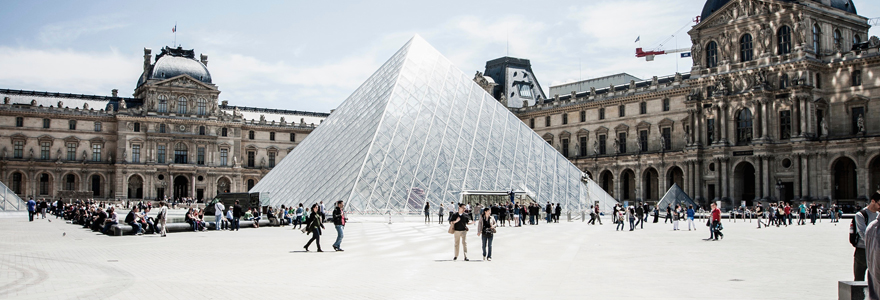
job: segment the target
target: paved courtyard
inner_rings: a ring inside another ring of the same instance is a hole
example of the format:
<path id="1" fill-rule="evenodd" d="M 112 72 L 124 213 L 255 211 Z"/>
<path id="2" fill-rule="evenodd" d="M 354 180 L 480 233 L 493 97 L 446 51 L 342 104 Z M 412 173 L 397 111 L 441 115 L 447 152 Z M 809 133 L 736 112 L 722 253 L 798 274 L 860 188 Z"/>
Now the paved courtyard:
<path id="1" fill-rule="evenodd" d="M 27 222 L 25 218 L 0 218 L 0 298 L 29 299 L 110 298 L 176 299 L 269 299 L 315 296 L 332 299 L 450 299 L 450 293 L 468 298 L 591 299 L 836 299 L 837 280 L 851 280 L 852 248 L 847 241 L 848 221 L 782 228 L 755 229 L 755 223 L 725 223 L 725 240 L 716 242 L 701 240 L 709 236 L 705 224 L 697 232 L 673 231 L 671 224 L 647 224 L 644 230 L 616 232 L 606 218 L 604 226 L 589 226 L 579 221 L 518 228 L 500 228 L 495 238 L 493 262 L 481 262 L 480 241 L 474 233 L 468 237 L 471 262 L 452 261 L 452 237 L 441 224 L 425 225 L 416 218 L 390 225 L 375 218 L 353 216 L 345 231 L 344 252 L 302 253 L 307 236 L 290 228 L 267 227 L 230 232 L 173 233 L 164 238 L 153 236 L 106 237 L 56 219 Z M 322 239 L 324 250 L 330 249 L 336 234 L 329 226 Z"/>

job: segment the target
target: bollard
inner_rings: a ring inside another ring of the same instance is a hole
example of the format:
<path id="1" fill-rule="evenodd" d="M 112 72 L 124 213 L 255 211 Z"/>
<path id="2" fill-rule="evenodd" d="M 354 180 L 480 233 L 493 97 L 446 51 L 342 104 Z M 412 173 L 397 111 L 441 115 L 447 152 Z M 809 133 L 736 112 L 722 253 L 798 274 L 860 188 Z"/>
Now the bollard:
<path id="1" fill-rule="evenodd" d="M 567 214 L 568 222 L 572 222 L 572 220 L 571 211 L 568 211 Z"/>
<path id="2" fill-rule="evenodd" d="M 582 211 L 582 222 L 585 222 L 585 212 Z"/>

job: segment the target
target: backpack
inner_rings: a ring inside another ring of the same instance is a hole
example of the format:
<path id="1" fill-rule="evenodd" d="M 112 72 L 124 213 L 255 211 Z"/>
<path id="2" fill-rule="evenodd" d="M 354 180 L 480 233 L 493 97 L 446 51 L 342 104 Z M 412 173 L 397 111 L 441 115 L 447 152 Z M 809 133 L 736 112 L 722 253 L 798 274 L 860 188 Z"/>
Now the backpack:
<path id="1" fill-rule="evenodd" d="M 857 231 L 856 224 L 855 219 L 856 221 L 855 215 L 851 221 L 849 233 L 849 239 L 850 243 L 853 247 L 857 247 L 860 241 L 860 237 Z M 861 214 L 867 222 L 868 217 L 868 213 L 863 210 L 858 212 L 858 214 Z"/>

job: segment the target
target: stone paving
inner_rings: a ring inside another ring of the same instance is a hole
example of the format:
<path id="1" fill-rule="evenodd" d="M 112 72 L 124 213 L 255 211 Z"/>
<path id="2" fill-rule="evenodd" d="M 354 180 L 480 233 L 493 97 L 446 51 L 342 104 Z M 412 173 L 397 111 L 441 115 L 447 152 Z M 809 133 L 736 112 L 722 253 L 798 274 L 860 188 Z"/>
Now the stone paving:
<path id="1" fill-rule="evenodd" d="M 425 225 L 417 217 L 387 225 L 381 218 L 352 216 L 345 233 L 342 252 L 304 253 L 302 247 L 309 237 L 289 227 L 268 227 L 230 232 L 173 233 L 164 238 L 149 236 L 106 237 L 56 219 L 27 222 L 26 218 L 0 218 L 0 299 L 38 299 L 109 298 L 120 299 L 269 299 L 307 296 L 331 299 L 449 299 L 453 293 L 465 298 L 594 299 L 837 299 L 837 280 L 852 280 L 852 248 L 847 241 L 848 221 L 782 228 L 755 229 L 756 223 L 725 223 L 725 240 L 704 242 L 709 229 L 698 221 L 698 231 L 672 231 L 671 224 L 647 224 L 644 230 L 616 232 L 606 218 L 604 226 L 590 226 L 580 221 L 515 228 L 499 228 L 495 238 L 493 262 L 481 261 L 480 240 L 474 233 L 468 236 L 471 262 L 452 261 L 453 243 L 445 225 Z M 329 251 L 336 234 L 329 223 L 321 243 Z"/>

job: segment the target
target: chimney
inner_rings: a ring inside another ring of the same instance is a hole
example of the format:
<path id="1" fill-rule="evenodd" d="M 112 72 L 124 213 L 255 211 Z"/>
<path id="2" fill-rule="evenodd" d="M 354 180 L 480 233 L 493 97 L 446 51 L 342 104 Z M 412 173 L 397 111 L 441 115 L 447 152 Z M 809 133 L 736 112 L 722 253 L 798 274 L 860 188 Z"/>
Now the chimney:
<path id="1" fill-rule="evenodd" d="M 148 69 L 151 64 L 151 49 L 149 48 L 144 48 L 144 69 L 145 71 L 148 70 Z"/>
<path id="2" fill-rule="evenodd" d="M 228 100 L 224 100 L 221 102 L 223 107 L 229 106 L 228 105 Z"/>
<path id="3" fill-rule="evenodd" d="M 208 56 L 204 54 L 200 54 L 200 60 L 203 65 L 207 66 L 208 64 Z"/>
<path id="4" fill-rule="evenodd" d="M 118 89 L 112 89 L 111 93 L 113 98 L 119 97 L 117 96 L 118 94 Z"/>

